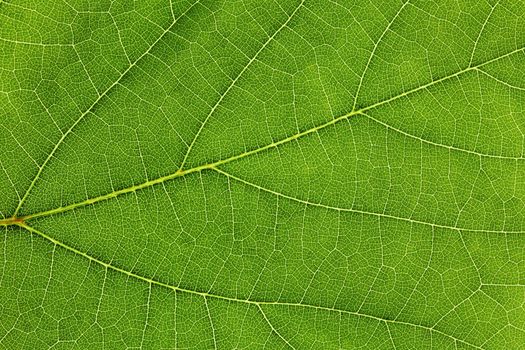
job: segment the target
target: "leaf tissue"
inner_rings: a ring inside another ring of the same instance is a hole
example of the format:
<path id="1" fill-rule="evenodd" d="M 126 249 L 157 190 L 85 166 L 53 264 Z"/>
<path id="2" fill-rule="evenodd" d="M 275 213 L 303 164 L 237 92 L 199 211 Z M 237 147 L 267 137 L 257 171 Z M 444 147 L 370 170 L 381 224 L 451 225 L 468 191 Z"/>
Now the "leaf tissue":
<path id="1" fill-rule="evenodd" d="M 0 8 L 0 349 L 525 349 L 525 1 L 521 0 L 99 0 L 2 0 Z"/>

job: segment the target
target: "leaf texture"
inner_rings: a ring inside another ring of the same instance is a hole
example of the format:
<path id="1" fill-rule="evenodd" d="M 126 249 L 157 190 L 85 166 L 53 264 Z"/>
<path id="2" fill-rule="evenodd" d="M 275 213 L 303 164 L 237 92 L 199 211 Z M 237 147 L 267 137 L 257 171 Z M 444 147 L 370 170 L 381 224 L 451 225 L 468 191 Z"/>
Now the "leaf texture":
<path id="1" fill-rule="evenodd" d="M 0 348 L 11 349 L 523 349 L 525 342 L 525 4 L 524 0 L 472 1 L 211 0 L 24 1 L 0 1 L 0 264 Z"/>

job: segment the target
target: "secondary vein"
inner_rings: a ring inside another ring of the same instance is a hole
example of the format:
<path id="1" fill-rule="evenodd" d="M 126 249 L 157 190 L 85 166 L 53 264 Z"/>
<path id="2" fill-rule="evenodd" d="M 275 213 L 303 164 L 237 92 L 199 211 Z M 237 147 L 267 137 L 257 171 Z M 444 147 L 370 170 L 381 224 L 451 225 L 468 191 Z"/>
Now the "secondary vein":
<path id="1" fill-rule="evenodd" d="M 60 247 L 106 268 L 126 275 L 130 277 L 147 283 L 150 285 L 154 285 L 172 290 L 176 292 L 186 293 L 200 296 L 204 298 L 211 298 L 257 306 L 266 305 L 271 306 L 271 305 L 287 307 L 301 307 L 323 311 L 334 312 L 371 319 L 376 321 L 413 327 L 436 333 L 451 339 L 473 347 L 477 349 L 484 349 L 481 347 L 456 337 L 443 331 L 437 329 L 433 326 L 427 326 L 420 324 L 404 321 L 388 319 L 360 312 L 346 310 L 334 307 L 328 307 L 302 303 L 271 301 L 261 301 L 250 299 L 241 299 L 215 294 L 182 288 L 159 280 L 143 276 L 106 262 L 94 257 L 52 237 L 24 223 L 19 223 L 18 226 L 37 236 L 38 236 Z"/>
<path id="2" fill-rule="evenodd" d="M 199 129 L 196 134 L 193 138 L 183 158 L 182 162 L 180 166 L 180 170 L 183 169 L 195 143 L 199 137 L 202 131 L 210 118 L 214 113 L 225 97 L 231 90 L 244 73 L 257 58 L 259 55 L 268 45 L 288 24 L 295 15 L 299 9 L 303 6 L 305 0 L 302 0 L 299 4 L 294 10 L 288 17 L 284 23 L 279 27 L 275 33 L 268 38 L 261 47 L 231 82 L 225 91 L 213 106 L 202 123 Z"/>

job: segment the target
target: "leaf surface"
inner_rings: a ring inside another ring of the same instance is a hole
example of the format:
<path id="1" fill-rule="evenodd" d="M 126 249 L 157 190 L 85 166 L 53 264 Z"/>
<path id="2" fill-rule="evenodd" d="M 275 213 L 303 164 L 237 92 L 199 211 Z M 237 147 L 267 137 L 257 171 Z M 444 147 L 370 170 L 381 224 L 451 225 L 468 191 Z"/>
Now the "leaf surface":
<path id="1" fill-rule="evenodd" d="M 172 349 L 176 348 L 361 349 L 521 349 L 525 343 L 525 4 L 524 0 L 477 1 L 323 1 L 319 0 L 243 1 L 18 1 L 0 1 L 0 225 L 1 229 L 0 316 L 0 347 L 8 349 Z"/>

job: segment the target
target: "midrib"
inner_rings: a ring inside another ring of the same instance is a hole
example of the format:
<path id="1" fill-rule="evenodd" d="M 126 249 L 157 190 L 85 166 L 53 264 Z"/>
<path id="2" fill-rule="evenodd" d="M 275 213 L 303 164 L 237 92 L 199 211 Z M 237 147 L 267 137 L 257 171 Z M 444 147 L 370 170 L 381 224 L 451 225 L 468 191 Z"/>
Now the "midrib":
<path id="1" fill-rule="evenodd" d="M 197 166 L 186 170 L 178 170 L 173 173 L 135 185 L 82 201 L 68 205 L 23 216 L 14 216 L 0 220 L 0 226 L 17 225 L 31 219 L 58 214 L 96 203 L 109 200 L 118 196 L 148 188 L 189 174 L 209 169 L 214 169 L 222 165 L 280 146 L 318 131 L 352 117 L 410 95 L 473 70 L 496 61 L 512 55 L 518 52 L 525 50 L 525 46 L 474 66 L 468 67 L 452 74 L 443 77 L 397 95 L 340 116 L 320 125 L 285 138 L 262 147 L 245 152 L 214 162 Z"/>

